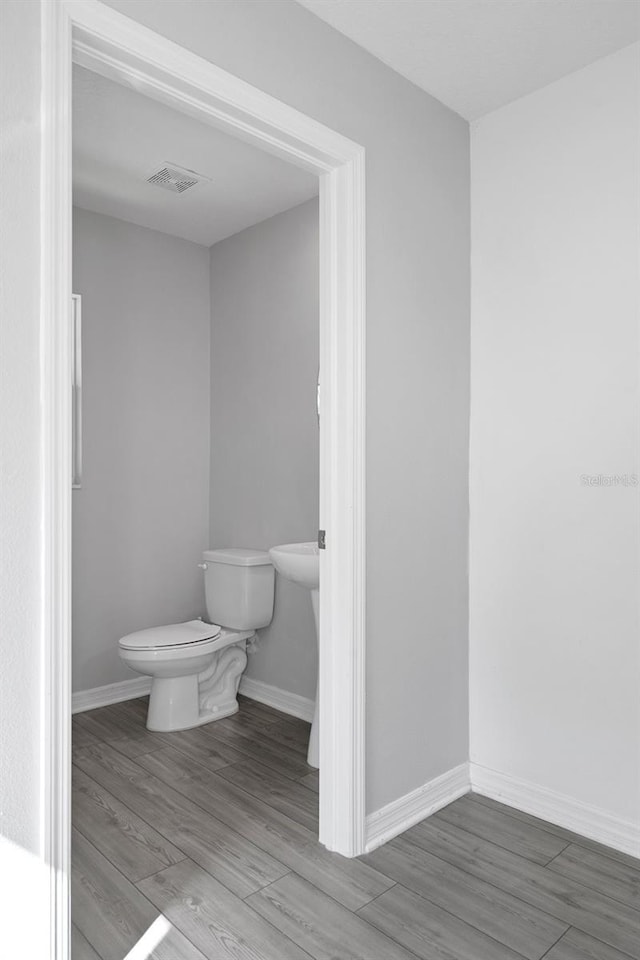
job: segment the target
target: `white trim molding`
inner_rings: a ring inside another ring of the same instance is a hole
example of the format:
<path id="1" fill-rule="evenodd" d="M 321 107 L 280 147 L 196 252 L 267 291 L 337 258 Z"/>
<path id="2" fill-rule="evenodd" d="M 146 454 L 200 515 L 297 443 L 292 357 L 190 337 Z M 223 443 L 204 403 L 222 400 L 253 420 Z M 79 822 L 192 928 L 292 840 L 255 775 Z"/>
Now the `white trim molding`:
<path id="1" fill-rule="evenodd" d="M 640 858 L 640 819 L 634 822 L 622 819 L 602 809 L 533 783 L 494 770 L 475 763 L 470 763 L 470 777 L 473 791 L 615 849 Z"/>
<path id="2" fill-rule="evenodd" d="M 313 719 L 315 704 L 313 700 L 243 675 L 240 682 L 239 693 L 248 698 L 264 704 L 282 712 L 310 723 Z"/>
<path id="3" fill-rule="evenodd" d="M 42 524 L 40 568 L 42 597 L 41 765 L 43 770 L 42 819 L 43 856 L 49 872 L 50 910 L 48 921 L 49 956 L 62 960 L 68 958 L 70 931 L 71 745 L 71 594 L 72 384 L 71 237 L 71 33 L 58 5 L 41 0 L 41 69 L 40 344 L 42 438 L 41 442 Z"/>
<path id="4" fill-rule="evenodd" d="M 72 696 L 72 713 L 75 714 L 148 695 L 151 689 L 151 677 L 140 676 L 94 688 L 82 691 L 74 692 Z"/>
<path id="5" fill-rule="evenodd" d="M 470 791 L 469 764 L 464 762 L 366 817 L 366 852 L 370 852 Z"/>
<path id="6" fill-rule="evenodd" d="M 70 401 L 71 347 L 71 67 L 72 61 L 317 174 L 320 185 L 320 360 L 322 378 L 320 452 L 320 526 L 326 530 L 327 547 L 320 559 L 320 763 L 323 773 L 320 795 L 320 841 L 329 849 L 350 857 L 364 852 L 365 710 L 365 197 L 363 147 L 96 0 L 42 0 L 42 331 L 43 487 L 44 519 L 43 532 L 44 658 L 42 751 L 46 774 L 44 835 L 51 875 L 51 958 L 67 960 L 69 953 L 70 718 L 71 604 L 71 408 Z"/>

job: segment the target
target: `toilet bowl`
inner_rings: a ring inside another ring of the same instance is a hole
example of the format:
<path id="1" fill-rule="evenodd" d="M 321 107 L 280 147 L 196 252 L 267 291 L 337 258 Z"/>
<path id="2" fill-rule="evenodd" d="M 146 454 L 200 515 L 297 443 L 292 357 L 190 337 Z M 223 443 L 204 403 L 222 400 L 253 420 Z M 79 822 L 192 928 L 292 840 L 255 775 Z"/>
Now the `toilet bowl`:
<path id="1" fill-rule="evenodd" d="M 235 713 L 238 709 L 237 692 L 241 676 L 247 664 L 247 643 L 256 638 L 255 630 L 268 625 L 273 616 L 274 572 L 268 554 L 262 551 L 229 548 L 204 552 L 201 566 L 205 572 L 205 590 L 208 615 L 213 622 L 195 620 L 145 629 L 125 636 L 119 640 L 119 656 L 132 670 L 152 678 L 147 724 L 147 729 L 167 732 L 195 727 Z"/>

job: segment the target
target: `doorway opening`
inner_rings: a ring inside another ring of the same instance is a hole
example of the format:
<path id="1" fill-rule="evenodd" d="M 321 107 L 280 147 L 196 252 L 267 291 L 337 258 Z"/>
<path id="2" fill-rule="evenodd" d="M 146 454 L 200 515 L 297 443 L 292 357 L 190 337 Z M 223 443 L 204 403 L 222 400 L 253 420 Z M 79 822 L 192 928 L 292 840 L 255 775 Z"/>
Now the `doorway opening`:
<path id="1" fill-rule="evenodd" d="M 46 6 L 43 27 L 43 189 L 42 312 L 45 436 L 43 455 L 45 518 L 43 550 L 47 603 L 44 613 L 47 671 L 44 681 L 43 751 L 47 762 L 45 834 L 52 889 L 52 956 L 68 957 L 69 929 L 71 561 L 72 420 L 70 386 L 72 370 L 71 304 L 71 92 L 72 62 L 238 138 L 319 177 L 320 359 L 323 387 L 320 398 L 320 528 L 326 532 L 326 550 L 320 553 L 319 703 L 320 707 L 320 842 L 349 858 L 364 851 L 364 671 L 365 469 L 364 149 L 351 141 L 112 10 L 69 1 Z"/>

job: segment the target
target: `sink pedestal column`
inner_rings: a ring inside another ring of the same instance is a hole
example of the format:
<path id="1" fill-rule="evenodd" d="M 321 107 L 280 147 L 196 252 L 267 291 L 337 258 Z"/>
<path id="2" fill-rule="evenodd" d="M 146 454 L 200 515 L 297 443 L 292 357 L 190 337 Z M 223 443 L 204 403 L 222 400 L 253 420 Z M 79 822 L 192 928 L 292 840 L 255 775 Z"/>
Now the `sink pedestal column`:
<path id="1" fill-rule="evenodd" d="M 310 591 L 315 622 L 317 646 L 319 650 L 319 547 L 315 540 L 310 542 L 286 544 L 274 547 L 269 550 L 269 555 L 277 572 L 286 579 Z M 316 696 L 313 721 L 311 730 L 307 757 L 309 765 L 319 769 L 319 751 L 318 720 L 319 700 L 318 695 L 319 681 L 316 686 Z"/>
<path id="2" fill-rule="evenodd" d="M 318 680 L 316 688 L 316 693 L 314 713 L 309 741 L 307 759 L 308 764 L 315 768 L 319 768 L 319 661 L 318 664 Z M 319 589 L 312 589 L 311 596 L 316 632 L 316 638 L 318 646 L 318 662 L 319 660 Z"/>

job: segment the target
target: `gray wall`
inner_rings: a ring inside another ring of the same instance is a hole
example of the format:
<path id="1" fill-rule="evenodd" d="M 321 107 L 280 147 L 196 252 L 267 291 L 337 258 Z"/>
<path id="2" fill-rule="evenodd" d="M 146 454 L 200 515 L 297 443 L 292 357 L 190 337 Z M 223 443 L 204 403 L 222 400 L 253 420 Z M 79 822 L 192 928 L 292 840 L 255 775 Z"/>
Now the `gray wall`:
<path id="1" fill-rule="evenodd" d="M 210 340 L 209 251 L 205 247 L 98 214 L 76 209 L 74 215 L 73 289 L 82 296 L 83 318 L 84 464 L 82 489 L 73 491 L 73 687 L 79 691 L 134 676 L 119 660 L 117 642 L 121 635 L 145 627 L 188 619 L 204 613 L 203 580 L 196 565 L 208 544 L 209 472 L 209 344 Z"/>
<path id="2" fill-rule="evenodd" d="M 468 758 L 468 603 L 467 599 L 469 355 L 469 128 L 465 121 L 291 0 L 219 0 L 215 3 L 179 0 L 109 0 L 109 5 L 364 145 L 367 152 L 367 703 L 367 808 L 373 811 Z"/>
<path id="3" fill-rule="evenodd" d="M 316 382 L 318 371 L 318 204 L 316 198 L 211 247 L 211 475 L 210 542 L 213 547 L 234 545 L 267 549 L 275 544 L 316 539 L 318 522 L 318 427 L 316 415 Z M 275 613 L 271 626 L 260 632 L 259 650 L 250 657 L 246 675 L 303 696 L 315 697 L 316 667 L 316 640 L 309 592 L 277 577 Z"/>

